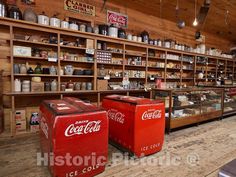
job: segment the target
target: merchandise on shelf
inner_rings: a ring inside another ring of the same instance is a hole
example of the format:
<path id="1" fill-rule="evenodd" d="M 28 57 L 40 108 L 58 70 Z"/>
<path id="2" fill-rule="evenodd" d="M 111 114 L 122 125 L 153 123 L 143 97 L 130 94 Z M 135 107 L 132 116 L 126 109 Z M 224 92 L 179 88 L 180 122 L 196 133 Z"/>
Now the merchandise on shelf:
<path id="1" fill-rule="evenodd" d="M 97 62 L 100 63 L 112 63 L 112 56 L 111 52 L 107 51 L 97 51 Z"/>

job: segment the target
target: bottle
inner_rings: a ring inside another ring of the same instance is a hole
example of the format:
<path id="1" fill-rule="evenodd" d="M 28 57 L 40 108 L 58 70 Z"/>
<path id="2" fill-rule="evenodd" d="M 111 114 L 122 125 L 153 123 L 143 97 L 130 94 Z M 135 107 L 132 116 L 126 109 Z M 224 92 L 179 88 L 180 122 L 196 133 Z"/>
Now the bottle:
<path id="1" fill-rule="evenodd" d="M 15 85 L 15 92 L 21 92 L 21 81 L 19 79 L 15 79 L 14 83 Z"/>
<path id="2" fill-rule="evenodd" d="M 27 73 L 27 69 L 26 64 L 21 64 L 20 69 L 20 74 L 26 74 Z"/>
<path id="3" fill-rule="evenodd" d="M 7 17 L 7 6 L 4 0 L 0 0 L 0 17 Z"/>
<path id="4" fill-rule="evenodd" d="M 42 74 L 42 69 L 40 64 L 38 63 L 34 71 L 35 74 Z"/>
<path id="5" fill-rule="evenodd" d="M 39 114 L 37 112 L 33 112 L 31 115 L 30 121 L 30 125 L 39 125 Z"/>
<path id="6" fill-rule="evenodd" d="M 9 11 L 9 17 L 14 19 L 21 20 L 22 20 L 22 13 L 21 12 L 17 6 L 12 6 Z"/>
<path id="7" fill-rule="evenodd" d="M 51 91 L 57 91 L 57 81 L 55 80 L 54 79 L 51 83 Z"/>

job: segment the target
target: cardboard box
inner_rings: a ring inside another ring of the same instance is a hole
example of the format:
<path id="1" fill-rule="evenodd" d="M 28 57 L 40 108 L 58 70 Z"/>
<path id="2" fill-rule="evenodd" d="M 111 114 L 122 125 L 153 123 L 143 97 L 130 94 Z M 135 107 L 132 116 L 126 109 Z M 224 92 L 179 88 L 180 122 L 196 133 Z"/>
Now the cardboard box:
<path id="1" fill-rule="evenodd" d="M 17 124 L 17 122 L 26 121 L 26 112 L 23 108 L 22 110 L 16 110 L 15 113 L 15 118 Z"/>
<path id="2" fill-rule="evenodd" d="M 34 132 L 33 133 L 35 132 L 39 132 L 39 125 L 30 125 L 30 132 Z"/>
<path id="3" fill-rule="evenodd" d="M 21 132 L 26 131 L 26 121 L 24 120 L 22 121 L 17 121 L 16 124 L 16 132 Z"/>
<path id="4" fill-rule="evenodd" d="M 32 51 L 31 47 L 17 46 L 13 46 L 13 55 L 16 56 L 20 56 L 31 57 L 32 55 Z"/>
<path id="5" fill-rule="evenodd" d="M 31 92 L 43 92 L 44 90 L 44 83 L 42 82 L 31 82 Z"/>
<path id="6" fill-rule="evenodd" d="M 94 49 L 94 40 L 90 39 L 86 39 L 86 48 L 89 49 Z"/>
<path id="7" fill-rule="evenodd" d="M 108 88 L 108 81 L 106 80 L 97 80 L 97 90 L 107 90 Z"/>

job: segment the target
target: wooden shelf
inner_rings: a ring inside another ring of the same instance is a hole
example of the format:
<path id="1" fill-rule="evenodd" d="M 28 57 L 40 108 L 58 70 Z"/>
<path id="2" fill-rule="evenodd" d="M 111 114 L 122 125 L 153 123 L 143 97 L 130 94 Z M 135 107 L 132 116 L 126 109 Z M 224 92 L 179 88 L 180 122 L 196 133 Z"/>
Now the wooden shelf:
<path id="1" fill-rule="evenodd" d="M 125 65 L 126 68 L 135 68 L 135 70 L 137 70 L 141 68 L 145 69 L 146 67 L 147 66 L 135 65 Z"/>
<path id="2" fill-rule="evenodd" d="M 65 63 L 76 63 L 89 64 L 94 64 L 94 62 L 78 61 L 68 60 L 60 60 L 60 62 Z"/>
<path id="3" fill-rule="evenodd" d="M 48 61 L 48 59 L 41 57 L 32 57 L 34 56 L 30 57 L 18 56 L 14 56 L 13 55 L 14 59 L 27 60 L 37 60 Z"/>
<path id="4" fill-rule="evenodd" d="M 123 77 L 110 77 L 110 79 L 123 79 Z M 105 76 L 97 76 L 97 78 L 102 79 L 104 79 Z"/>
<path id="5" fill-rule="evenodd" d="M 95 76 L 91 75 L 63 75 L 60 77 L 65 78 L 92 78 Z"/>
<path id="6" fill-rule="evenodd" d="M 181 62 L 181 60 L 170 59 L 168 58 L 165 60 L 175 62 Z"/>
<path id="7" fill-rule="evenodd" d="M 142 55 L 142 54 L 128 53 L 125 53 L 126 56 L 130 56 L 139 57 L 146 57 L 146 54 Z"/>
<path id="8" fill-rule="evenodd" d="M 165 58 L 157 57 L 153 56 L 155 57 L 151 56 L 148 56 L 148 59 L 152 59 L 165 60 Z"/>
<path id="9" fill-rule="evenodd" d="M 123 55 L 124 53 L 125 52 L 119 53 L 121 52 L 114 52 L 110 51 L 112 54 L 117 55 Z M 108 51 L 109 51 L 109 50 L 108 49 Z"/>
<path id="10" fill-rule="evenodd" d="M 148 66 L 148 69 L 156 69 L 161 70 L 159 69 L 163 70 L 166 69 L 164 67 L 160 67 Z"/>
<path id="11" fill-rule="evenodd" d="M 188 78 L 182 77 L 182 80 L 194 80 L 194 78 Z"/>
<path id="12" fill-rule="evenodd" d="M 14 74 L 15 77 L 58 77 L 58 75 L 43 74 L 42 74 Z"/>
<path id="13" fill-rule="evenodd" d="M 97 62 L 97 65 L 105 65 L 112 66 L 116 66 L 120 67 L 124 65 L 123 64 L 119 64 L 111 63 L 103 63 Z"/>
<path id="14" fill-rule="evenodd" d="M 72 91 L 56 91 L 34 92 L 11 92 L 3 93 L 3 95 L 10 96 L 25 96 L 46 95 L 58 95 L 75 94 L 88 94 L 107 93 L 119 93 L 132 92 L 136 93 L 135 92 L 139 93 L 140 92 L 145 92 L 145 90 L 141 89 L 133 90 L 134 89 L 130 90 L 103 90 L 99 91 L 93 90 L 88 90 Z"/>
<path id="15" fill-rule="evenodd" d="M 85 49 L 87 48 L 83 47 L 69 46 L 64 45 L 60 45 L 60 48 L 75 49 L 80 50 L 87 50 Z"/>
<path id="16" fill-rule="evenodd" d="M 179 78 L 166 78 L 166 80 L 182 80 Z"/>
<path id="17" fill-rule="evenodd" d="M 15 43 L 19 43 L 32 44 L 40 45 L 45 46 L 57 47 L 58 45 L 56 44 L 52 44 L 40 42 L 36 42 L 24 40 L 13 39 L 14 44 Z"/>
<path id="18" fill-rule="evenodd" d="M 168 70 L 174 70 L 174 71 L 178 70 L 180 73 L 181 69 L 179 68 L 165 68 Z"/>
<path id="19" fill-rule="evenodd" d="M 136 77 L 129 77 L 129 79 L 146 79 L 144 78 L 138 77 L 140 78 Z"/>

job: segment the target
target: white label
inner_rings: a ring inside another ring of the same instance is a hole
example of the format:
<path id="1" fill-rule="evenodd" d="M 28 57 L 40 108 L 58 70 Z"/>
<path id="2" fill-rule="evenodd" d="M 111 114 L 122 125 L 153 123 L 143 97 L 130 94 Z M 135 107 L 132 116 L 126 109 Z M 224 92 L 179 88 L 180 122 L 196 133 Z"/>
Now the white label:
<path id="1" fill-rule="evenodd" d="M 65 106 L 67 104 L 61 103 L 59 104 L 56 105 L 58 106 Z"/>
<path id="2" fill-rule="evenodd" d="M 49 130 L 48 126 L 44 117 L 42 117 L 40 123 L 41 130 L 42 130 L 48 140 L 48 130 Z"/>
<path id="3" fill-rule="evenodd" d="M 69 110 L 71 108 L 67 107 L 59 107 L 56 109 L 61 110 Z"/>
<path id="4" fill-rule="evenodd" d="M 89 54 L 94 55 L 95 51 L 94 53 L 94 49 L 86 49 L 86 54 Z"/>
<path id="5" fill-rule="evenodd" d="M 77 121 L 73 124 L 71 124 L 66 128 L 65 132 L 65 136 L 68 137 L 75 135 L 79 135 L 92 133 L 100 131 L 101 125 L 100 126 L 101 120 L 94 121 L 90 121 L 86 120 L 84 121 Z"/>
<path id="6" fill-rule="evenodd" d="M 51 62 L 57 62 L 57 58 L 48 58 L 48 61 Z"/>
<path id="7" fill-rule="evenodd" d="M 124 120 L 125 116 L 124 114 L 115 109 L 110 109 L 106 112 L 108 112 L 108 116 L 110 120 L 111 119 L 119 123 L 124 124 Z"/>
<path id="8" fill-rule="evenodd" d="M 161 110 L 150 109 L 146 111 L 142 114 L 142 120 L 157 119 L 161 118 Z"/>
<path id="9" fill-rule="evenodd" d="M 105 80 L 110 80 L 110 75 L 107 75 L 105 76 L 104 77 Z"/>

